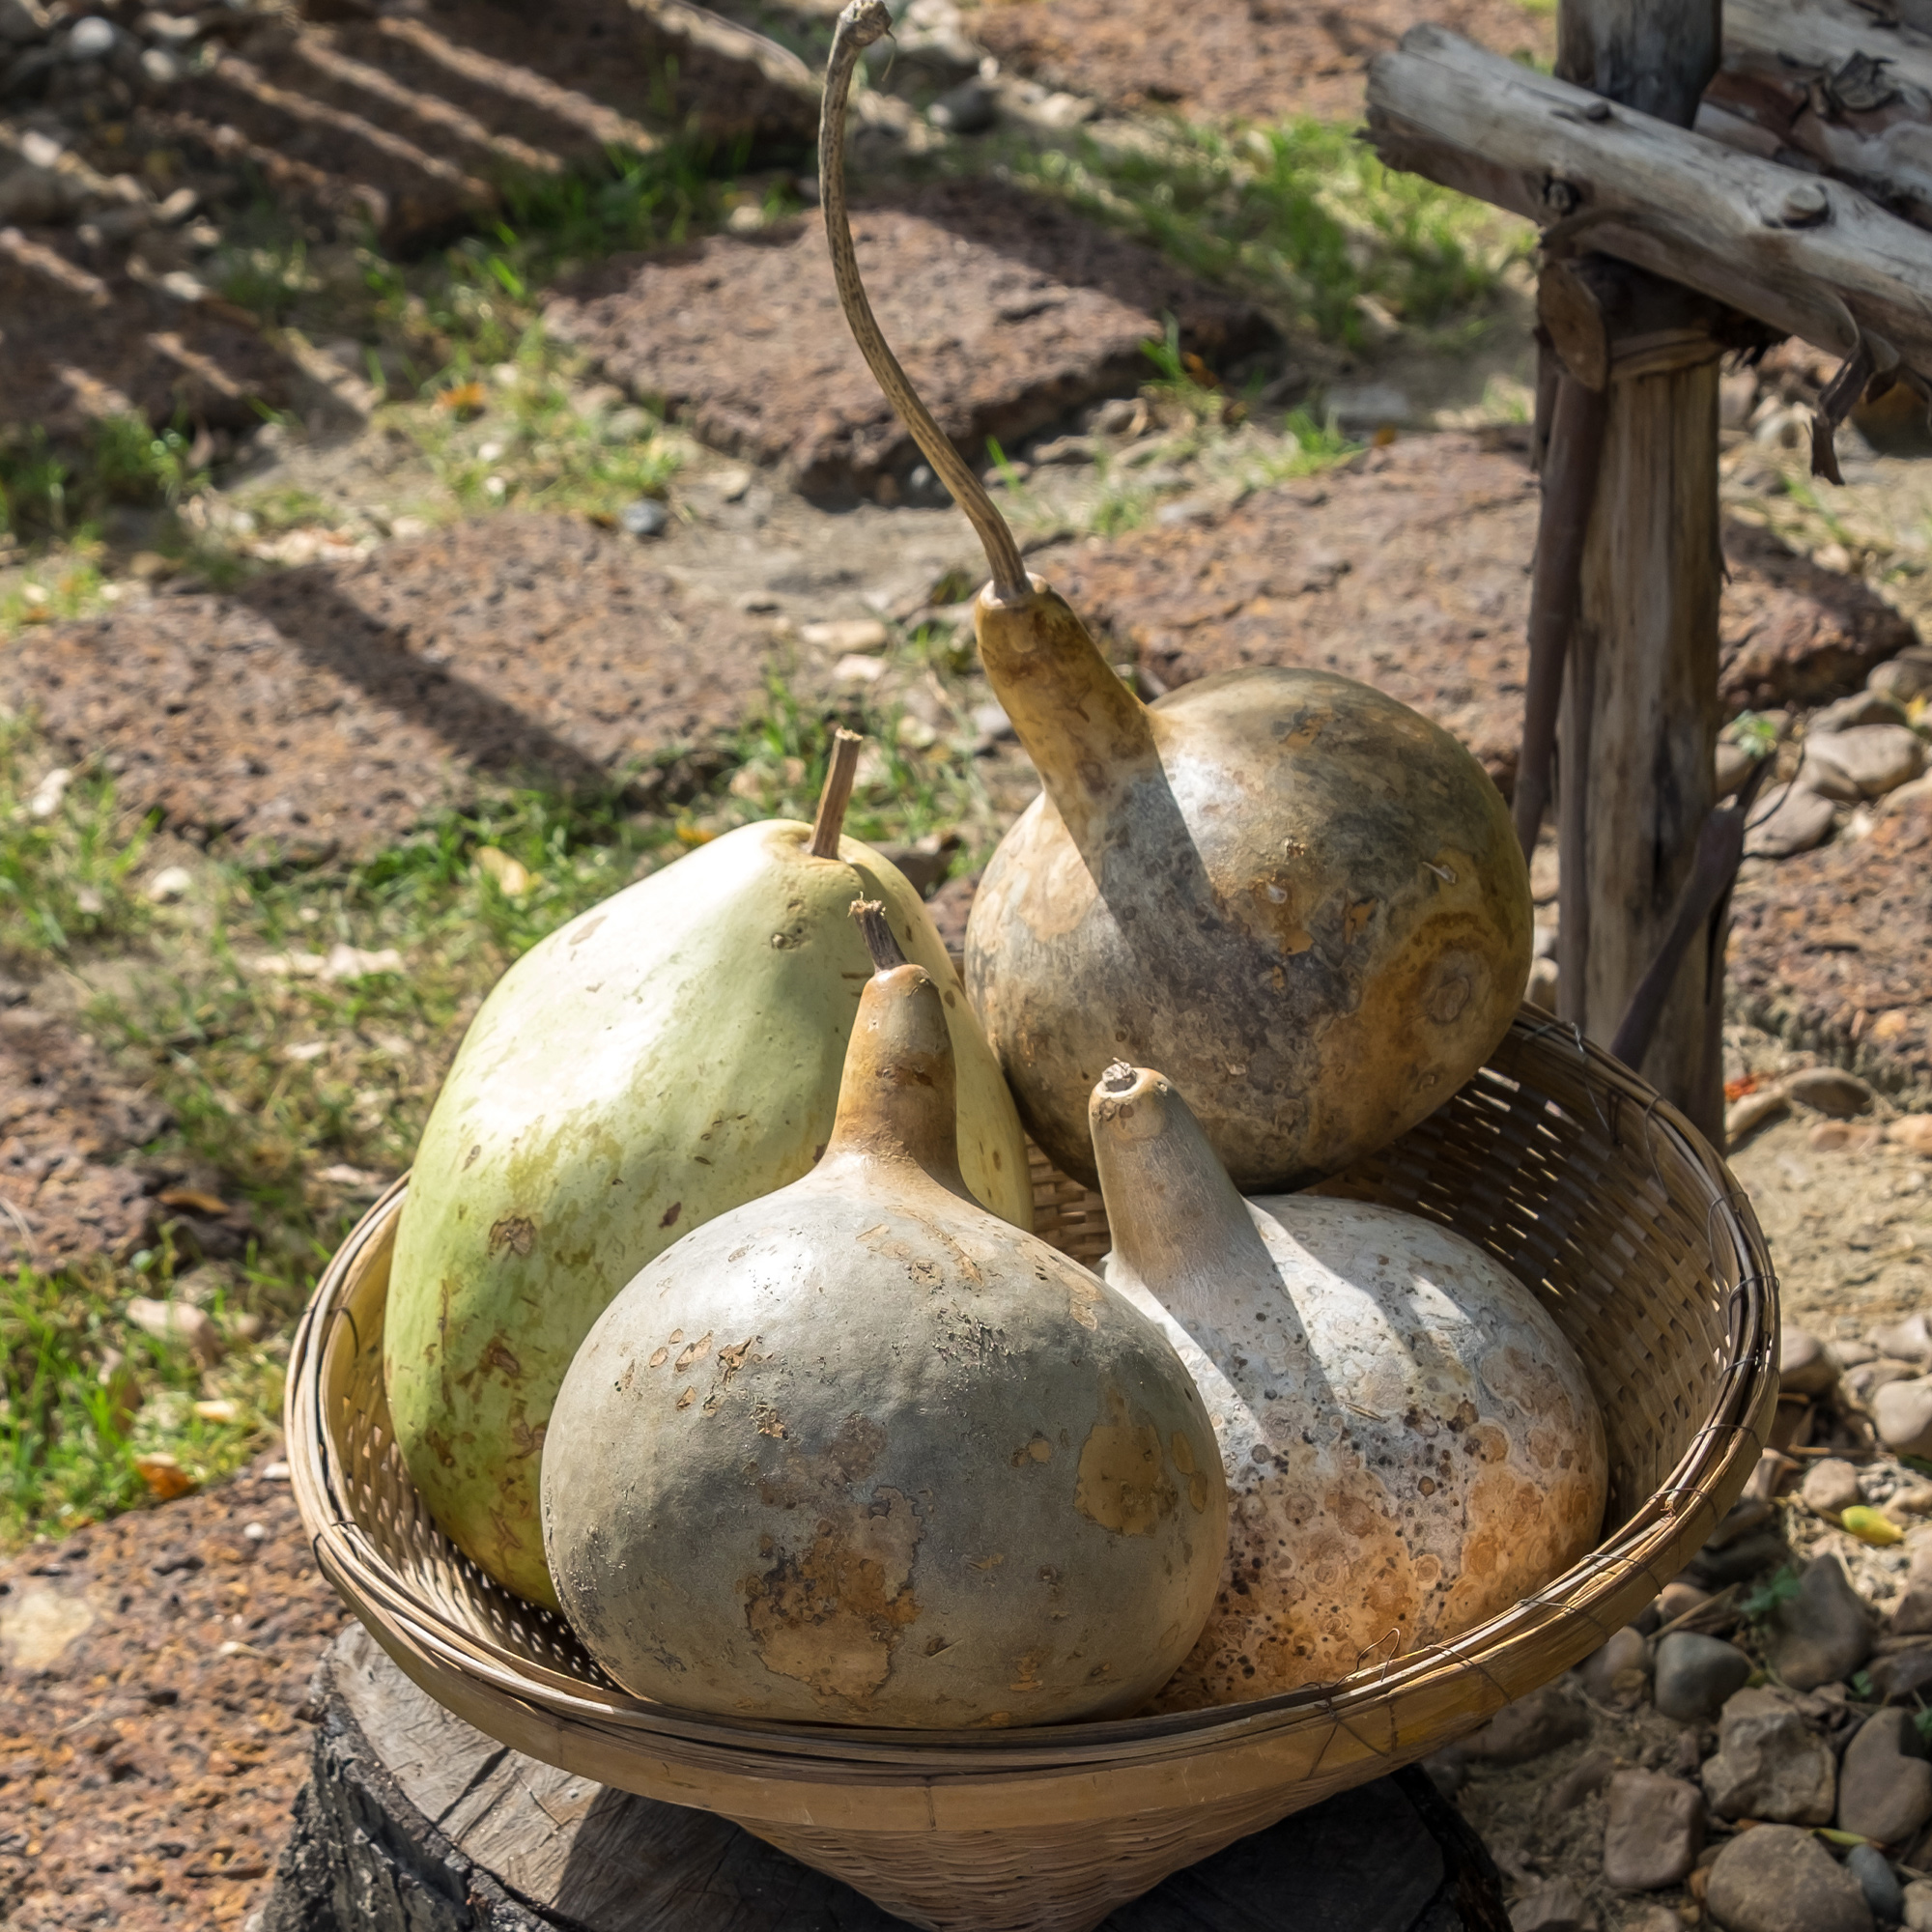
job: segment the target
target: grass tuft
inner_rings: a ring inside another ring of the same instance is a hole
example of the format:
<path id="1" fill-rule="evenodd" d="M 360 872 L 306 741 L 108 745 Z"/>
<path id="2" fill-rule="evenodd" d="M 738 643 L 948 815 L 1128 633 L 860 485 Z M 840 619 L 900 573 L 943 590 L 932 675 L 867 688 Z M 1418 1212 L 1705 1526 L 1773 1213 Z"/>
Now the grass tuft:
<path id="1" fill-rule="evenodd" d="M 1528 253 L 1534 239 L 1527 225 L 1418 178 L 1388 169 L 1342 125 L 1299 120 L 1237 132 L 1175 122 L 1159 146 L 1106 146 L 1088 135 L 1067 149 L 1009 149 L 1004 161 L 1016 177 L 1141 235 L 1198 274 L 1244 287 L 1290 318 L 1307 320 L 1322 336 L 1352 349 L 1365 345 L 1381 318 L 1425 330 L 1480 326 L 1510 262 Z"/>
<path id="2" fill-rule="evenodd" d="M 0 957 L 64 959 L 82 946 L 131 938 L 141 931 L 149 907 L 132 888 L 153 826 L 145 819 L 130 825 L 118 804 L 113 777 L 95 767 L 67 771 L 45 754 L 22 722 L 0 724 Z"/>

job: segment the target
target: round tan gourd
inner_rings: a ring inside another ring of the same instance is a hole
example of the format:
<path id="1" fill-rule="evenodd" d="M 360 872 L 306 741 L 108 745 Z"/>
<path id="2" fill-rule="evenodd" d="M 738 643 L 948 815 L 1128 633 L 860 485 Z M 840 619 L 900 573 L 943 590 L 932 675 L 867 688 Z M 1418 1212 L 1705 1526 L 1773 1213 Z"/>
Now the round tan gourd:
<path id="1" fill-rule="evenodd" d="M 1127 1712 L 1142 1705 L 1191 1647 L 1211 1601 L 1226 1536 L 1226 1496 L 1213 1436 L 1191 1380 L 1158 1327 L 1086 1270 L 972 1203 L 955 1160 L 952 1055 L 937 982 L 883 947 L 852 1037 L 831 1149 L 810 1176 L 692 1233 L 639 1273 L 592 1328 L 559 1390 L 542 1471 L 545 1542 L 566 1615 L 597 1661 L 632 1692 L 685 1708 L 750 1717 L 900 1726 L 1020 1725 Z"/>
<path id="2" fill-rule="evenodd" d="M 960 1162 L 974 1195 L 1015 1226 L 1032 1227 L 1029 1159 L 1012 1102 L 918 893 L 878 852 L 831 831 L 837 858 L 812 854 L 813 827 L 771 820 L 729 833 L 558 928 L 509 970 L 473 1020 L 427 1122 L 400 1220 L 384 1336 L 384 1369 L 399 1448 L 439 1526 L 488 1574 L 528 1600 L 556 1607 L 543 1554 L 536 1482 L 554 1393 L 590 1324 L 636 1271 L 694 1227 L 807 1174 L 831 1135 L 845 1048 L 871 963 L 847 913 L 856 890 L 883 900 L 901 945 L 938 982 L 957 1060 Z"/>
<path id="3" fill-rule="evenodd" d="M 1158 1699 L 1163 1711 L 1272 1695 L 1454 1637 L 1550 1581 L 1596 1544 L 1605 1504 L 1608 1462 L 1601 1414 L 1577 1353 L 1527 1290 L 1462 1235 L 1389 1208 L 1308 1195 L 1243 1201 L 1216 1160 L 1187 1104 L 1163 1075 L 1123 1065 L 1110 1069 L 1092 1096 L 1093 1136 L 1115 1246 L 1102 1267 L 1108 1282 L 1165 1327 L 1208 1404 L 1231 1491 L 1231 1542 L 1215 1604 L 1197 1645 Z"/>
<path id="4" fill-rule="evenodd" d="M 875 323 L 860 281 L 845 211 L 841 134 L 847 88 L 857 53 L 891 25 L 883 0 L 854 0 L 840 17 L 829 70 L 821 132 L 821 185 L 835 271 L 853 333 L 887 396 L 976 527 L 993 570 L 974 608 L 981 663 L 1045 788 L 994 853 L 970 916 L 966 984 L 1034 1137 L 1063 1171 L 1093 1180 L 1086 1098 L 1107 1064 L 1122 1056 L 1167 1066 L 1194 1096 L 1208 1139 L 1243 1190 L 1287 1188 L 1334 1171 L 1416 1123 L 1483 1063 L 1508 1029 L 1526 982 L 1533 928 L 1527 871 L 1502 798 L 1472 756 L 1449 734 L 1385 695 L 1324 671 L 1261 666 L 1228 672 L 1144 705 L 1113 671 L 1067 603 L 1027 571 L 996 507 L 914 393 Z"/>

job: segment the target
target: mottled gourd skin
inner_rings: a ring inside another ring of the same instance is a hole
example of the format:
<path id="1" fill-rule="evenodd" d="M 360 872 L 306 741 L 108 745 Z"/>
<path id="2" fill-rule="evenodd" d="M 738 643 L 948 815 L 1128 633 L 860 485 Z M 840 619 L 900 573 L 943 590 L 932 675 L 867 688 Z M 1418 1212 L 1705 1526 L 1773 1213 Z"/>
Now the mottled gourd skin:
<path id="1" fill-rule="evenodd" d="M 850 1154 L 838 1142 L 812 1176 L 699 1229 L 642 1271 L 592 1328 L 560 1391 L 543 1470 L 546 1543 L 566 1614 L 597 1661 L 633 1693 L 683 1708 L 745 1717 L 907 1727 L 1013 1726 L 1125 1713 L 1143 1705 L 1190 1648 L 1212 1597 L 1226 1534 L 1225 1485 L 1201 1400 L 1160 1330 L 1083 1267 L 988 1215 L 925 1171 Z"/>
<path id="2" fill-rule="evenodd" d="M 1108 1281 L 1163 1326 L 1196 1379 L 1213 1422 L 1231 1490 L 1230 1550 L 1214 1607 L 1194 1649 L 1156 1704 L 1167 1712 L 1271 1695 L 1455 1637 L 1549 1582 L 1596 1545 L 1606 1500 L 1607 1454 L 1601 1414 L 1577 1353 L 1529 1292 L 1461 1234 L 1391 1208 L 1307 1195 L 1244 1202 L 1176 1175 L 1182 1162 L 1114 1161 L 1098 1094 L 1095 1126 L 1117 1247 L 1102 1267 Z M 1170 1096 L 1145 1093 L 1138 1103 L 1158 1108 Z M 1165 1224 L 1150 1240 L 1140 1235 L 1155 1215 Z"/>
<path id="3" fill-rule="evenodd" d="M 842 1058 L 871 963 L 847 913 L 854 896 L 883 897 L 901 945 L 940 981 L 958 1056 L 961 1165 L 978 1198 L 1017 1226 L 1031 1227 L 1031 1178 L 1014 1107 L 919 895 L 891 864 L 858 841 L 841 840 L 839 861 L 810 857 L 807 826 L 778 820 L 740 828 L 621 893 L 554 933 L 511 968 L 473 1021 L 426 1126 L 402 1211 L 387 1305 L 384 1362 L 399 1449 L 438 1525 L 491 1576 L 531 1602 L 557 1606 L 542 1552 L 537 1476 L 553 1402 L 566 1368 L 591 1323 L 639 1268 L 696 1225 L 807 1174 L 832 1132 Z"/>
<path id="4" fill-rule="evenodd" d="M 1040 769 L 1047 787 L 1007 835 L 988 867 L 970 915 L 966 984 L 1035 1139 L 1062 1170 L 1092 1181 L 1087 1095 L 1115 1059 L 1159 1065 L 1193 1097 L 1208 1140 L 1242 1190 L 1290 1189 L 1344 1167 L 1431 1113 L 1489 1057 L 1518 1010 L 1531 957 L 1532 909 L 1526 869 L 1503 799 L 1464 747 L 1404 704 L 1347 678 L 1317 670 L 1252 667 L 1190 684 L 1148 707 L 1064 687 L 1090 652 L 1070 610 L 1056 634 L 1043 589 L 1029 616 L 1037 639 L 1015 647 L 980 604 L 981 640 L 995 687 Z"/>

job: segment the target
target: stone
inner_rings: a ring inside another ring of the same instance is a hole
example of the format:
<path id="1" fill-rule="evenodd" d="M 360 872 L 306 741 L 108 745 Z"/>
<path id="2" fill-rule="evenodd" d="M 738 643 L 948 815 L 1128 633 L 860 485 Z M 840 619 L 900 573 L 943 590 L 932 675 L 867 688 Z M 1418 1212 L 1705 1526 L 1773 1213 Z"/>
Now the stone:
<path id="1" fill-rule="evenodd" d="M 809 645 L 837 655 L 876 653 L 884 651 L 890 643 L 890 634 L 885 623 L 876 617 L 828 620 L 807 624 L 800 631 L 801 639 Z"/>
<path id="2" fill-rule="evenodd" d="M 1719 1749 L 1702 1766 L 1701 1780 L 1710 1808 L 1719 1816 L 1818 1826 L 1832 1823 L 1836 1796 L 1836 1770 L 1832 1747 L 1783 1696 L 1770 1689 L 1744 1689 L 1727 1700 L 1719 1722 Z"/>
<path id="3" fill-rule="evenodd" d="M 1660 1594 L 1656 1604 L 1660 1624 L 1667 1625 L 1710 1601 L 1710 1593 L 1681 1579 L 1668 1583 Z"/>
<path id="4" fill-rule="evenodd" d="M 1867 690 L 1906 704 L 1918 697 L 1932 694 L 1932 650 L 1920 647 L 1903 650 L 1898 656 L 1873 667 L 1867 675 Z"/>
<path id="5" fill-rule="evenodd" d="M 1616 1771 L 1616 1760 L 1607 1750 L 1596 1749 L 1586 1752 L 1548 1788 L 1544 1800 L 1544 1809 L 1550 1818 L 1564 1818 L 1580 1803 L 1604 1789 Z"/>
<path id="6" fill-rule="evenodd" d="M 993 126 L 998 116 L 998 99 L 996 91 L 976 76 L 963 81 L 942 95 L 928 109 L 928 117 L 934 126 L 953 134 L 970 134 L 983 131 Z"/>
<path id="7" fill-rule="evenodd" d="M 1681 1884 L 1692 1868 L 1703 1846 L 1706 1813 L 1702 1792 L 1684 1780 L 1638 1769 L 1617 1773 L 1607 1785 L 1603 1867 L 1606 1883 L 1621 1890 L 1653 1890 Z"/>
<path id="8" fill-rule="evenodd" d="M 1141 346 L 1173 315 L 1183 349 L 1218 368 L 1276 340 L 1260 308 L 1192 277 L 1145 244 L 1109 232 L 1055 199 L 987 178 L 959 178 L 886 191 L 854 209 L 854 240 L 880 325 L 941 429 L 969 453 L 993 437 L 1008 448 L 1096 398 L 1135 390 L 1151 370 Z M 582 270 L 554 293 L 544 311 L 549 331 L 586 354 L 603 379 L 661 399 L 702 440 L 745 460 L 781 467 L 807 493 L 826 497 L 873 496 L 885 478 L 903 483 L 920 457 L 849 337 L 826 264 L 822 215 L 810 211 L 752 237 L 712 236 L 672 253 L 614 258 Z"/>
<path id="9" fill-rule="evenodd" d="M 1899 811 L 1917 810 L 1932 800 L 1932 773 L 1900 787 L 1876 802 L 1869 808 L 1873 821 Z"/>
<path id="10" fill-rule="evenodd" d="M 1746 1685 L 1754 1668 L 1751 1659 L 1738 1647 L 1719 1638 L 1690 1632 L 1673 1632 L 1659 1640 L 1654 1661 L 1654 1700 L 1660 1713 L 1682 1723 L 1713 1722 L 1729 1698 Z"/>
<path id="11" fill-rule="evenodd" d="M 669 514 L 666 506 L 655 499 L 646 497 L 634 500 L 619 512 L 619 524 L 626 533 L 637 538 L 645 539 L 661 535 L 669 525 Z"/>
<path id="12" fill-rule="evenodd" d="M 1685 1920 L 1668 1908 L 1660 1904 L 1651 1903 L 1640 1906 L 1633 1913 L 1627 1913 L 1621 1921 L 1619 1932 L 1685 1932 Z"/>
<path id="13" fill-rule="evenodd" d="M 1746 1580 L 1788 1560 L 1790 1552 L 1780 1533 L 1769 1529 L 1721 1546 L 1707 1545 L 1686 1568 L 1686 1577 L 1700 1587 L 1715 1591 L 1730 1583 Z"/>
<path id="14" fill-rule="evenodd" d="M 43 39 L 49 30 L 48 15 L 37 0 L 0 0 L 0 41 L 14 45 L 24 45 Z"/>
<path id="15" fill-rule="evenodd" d="M 1812 739 L 1873 724 L 1907 725 L 1909 721 L 1906 705 L 1894 696 L 1872 688 L 1868 679 L 1867 689 L 1832 702 L 1812 713 L 1807 723 L 1808 737 Z"/>
<path id="16" fill-rule="evenodd" d="M 1599 1932 L 1600 1919 L 1587 1905 L 1579 1889 L 1571 1880 L 1558 1878 L 1546 1883 L 1523 1894 L 1510 1907 L 1510 1932 Z"/>
<path id="17" fill-rule="evenodd" d="M 1726 1109 L 1724 1128 L 1727 1147 L 1734 1148 L 1762 1125 L 1788 1113 L 1791 1101 L 1780 1086 L 1773 1086 L 1742 1096 Z"/>
<path id="18" fill-rule="evenodd" d="M 1889 1706 L 1867 1719 L 1846 1747 L 1839 1776 L 1836 1817 L 1839 1828 L 1891 1846 L 1906 1847 L 1932 1819 L 1932 1763 L 1910 1710 Z"/>
<path id="19" fill-rule="evenodd" d="M 1871 1411 L 1879 1392 L 1889 1385 L 1916 1380 L 1920 1373 L 1918 1365 L 1880 1358 L 1861 1364 L 1848 1372 L 1843 1378 L 1842 1387 L 1855 1406 Z"/>
<path id="20" fill-rule="evenodd" d="M 1909 1536 L 1907 1546 L 1908 1566 L 1905 1589 L 1892 1608 L 1889 1622 L 1889 1633 L 1894 1636 L 1932 1634 L 1932 1529 L 1921 1528 Z"/>
<path id="21" fill-rule="evenodd" d="M 1794 1101 L 1836 1119 L 1849 1119 L 1868 1111 L 1874 1102 L 1870 1084 L 1855 1075 L 1834 1067 L 1812 1067 L 1788 1075 L 1782 1083 L 1786 1094 Z"/>
<path id="22" fill-rule="evenodd" d="M 1715 750 L 1715 773 L 1716 794 L 1720 800 L 1733 796 L 1759 760 L 1750 751 L 1727 739 L 1719 738 Z"/>
<path id="23" fill-rule="evenodd" d="M 1859 1505 L 1862 1500 L 1856 1468 L 1849 1463 L 1837 1458 L 1827 1458 L 1813 1463 L 1807 1471 L 1800 1491 L 1801 1497 L 1807 1507 L 1823 1516 L 1834 1519 L 1844 1510 Z"/>
<path id="24" fill-rule="evenodd" d="M 1801 1326 L 1793 1324 L 1783 1329 L 1780 1339 L 1780 1391 L 1808 1396 L 1824 1395 L 1836 1382 L 1842 1369 L 1833 1351 L 1816 1336 Z"/>
<path id="25" fill-rule="evenodd" d="M 1825 744 L 1814 746 L 1807 743 L 1804 751 L 1798 774 L 1794 781 L 1795 787 L 1842 805 L 1854 805 L 1862 801 L 1865 795 L 1857 781 L 1833 759 Z"/>
<path id="26" fill-rule="evenodd" d="M 1901 723 L 1862 724 L 1850 729 L 1811 735 L 1805 742 L 1804 763 L 1816 762 L 1834 775 L 1840 775 L 1854 789 L 1854 797 L 1878 798 L 1925 774 L 1926 746 L 1909 726 Z"/>
<path id="27" fill-rule="evenodd" d="M 978 737 L 989 745 L 1014 737 L 1014 729 L 1008 714 L 998 702 L 989 700 L 974 707 L 970 715 L 970 721 Z"/>
<path id="28" fill-rule="evenodd" d="M 1771 811 L 1752 823 L 1747 838 L 1747 856 L 1781 859 L 1810 851 L 1825 842 L 1831 836 L 1836 821 L 1836 810 L 1831 799 L 1793 782 Z"/>
<path id="29" fill-rule="evenodd" d="M 1840 1866 L 1814 1835 L 1794 1826 L 1770 1824 L 1738 1834 L 1723 1846 L 1710 1868 L 1705 1902 L 1709 1915 L 1724 1932 L 1874 1932 L 1874 1920 L 1856 1878 Z"/>
<path id="30" fill-rule="evenodd" d="M 1847 1678 L 1864 1662 L 1873 1646 L 1869 1614 L 1834 1554 L 1815 1556 L 1801 1573 L 1798 1594 L 1773 1611 L 1769 1629 L 1769 1662 L 1783 1683 L 1800 1692 Z"/>
<path id="31" fill-rule="evenodd" d="M 193 887 L 193 876 L 186 867 L 178 866 L 161 868 L 149 880 L 146 890 L 146 896 L 155 903 L 172 903 L 185 896 Z"/>
<path id="32" fill-rule="evenodd" d="M 1903 1922 L 1908 1932 L 1932 1932 L 1932 1881 L 1915 1880 L 1906 1886 L 1903 1892 L 1904 1908 Z"/>
<path id="33" fill-rule="evenodd" d="M 1851 1847 L 1846 1855 L 1845 1867 L 1858 1881 L 1866 1902 L 1875 1918 L 1884 1924 L 1897 1924 L 1905 1918 L 1905 1894 L 1899 1880 L 1885 1856 L 1875 1845 L 1862 1844 Z"/>
<path id="34" fill-rule="evenodd" d="M 66 45 L 69 58 L 76 63 L 103 59 L 113 52 L 118 39 L 117 31 L 110 21 L 95 14 L 78 19 L 70 31 Z"/>
<path id="35" fill-rule="evenodd" d="M 1921 1376 L 1912 1379 L 1896 1379 L 1877 1388 L 1871 1399 L 1871 1412 L 1881 1439 L 1894 1455 L 1932 1456 L 1932 1377 Z"/>
<path id="36" fill-rule="evenodd" d="M 1907 1115 L 1890 1122 L 1886 1130 L 1888 1140 L 1918 1155 L 1932 1156 L 1932 1114 Z"/>
<path id="37" fill-rule="evenodd" d="M 186 1301 L 134 1297 L 127 1304 L 126 1315 L 132 1324 L 156 1340 L 177 1343 L 186 1348 L 203 1366 L 211 1366 L 220 1360 L 225 1347 L 213 1322 L 204 1310 Z"/>
<path id="38" fill-rule="evenodd" d="M 1510 1766 L 1531 1761 L 1588 1735 L 1591 1721 L 1587 1709 L 1559 1683 L 1548 1685 L 1505 1706 L 1467 1741 L 1472 1755 L 1492 1764 Z"/>
<path id="39" fill-rule="evenodd" d="M 1643 1684 L 1649 1673 L 1648 1650 L 1643 1635 L 1632 1627 L 1625 1627 L 1613 1633 L 1604 1645 L 1579 1667 L 1578 1675 L 1587 1693 L 1600 1704 L 1634 1703 L 1641 1698 Z"/>
<path id="40" fill-rule="evenodd" d="M 1868 1339 L 1881 1355 L 1900 1360 L 1917 1362 L 1922 1366 L 1932 1366 L 1932 1333 L 1922 1313 L 1917 1313 L 1899 1321 L 1871 1331 Z"/>
<path id="41" fill-rule="evenodd" d="M 1889 1653 L 1873 1660 L 1866 1667 L 1875 1697 L 1884 1703 L 1903 1702 L 1918 1698 L 1932 1684 L 1932 1645 Z"/>

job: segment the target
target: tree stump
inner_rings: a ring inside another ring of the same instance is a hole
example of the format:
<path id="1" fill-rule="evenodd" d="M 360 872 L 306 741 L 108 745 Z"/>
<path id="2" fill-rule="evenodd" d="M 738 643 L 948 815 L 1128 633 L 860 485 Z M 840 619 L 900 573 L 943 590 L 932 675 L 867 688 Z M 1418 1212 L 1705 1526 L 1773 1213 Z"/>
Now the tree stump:
<path id="1" fill-rule="evenodd" d="M 350 1626 L 317 1673 L 313 1765 L 261 1924 L 263 1932 L 886 1932 L 903 1925 L 862 1896 L 717 1816 L 605 1788 L 507 1749 L 449 1714 L 410 1682 L 358 1625 Z M 1481 1845 L 1417 1772 L 1341 1794 L 1178 1874 L 1106 1920 L 1107 1932 L 1503 1932 L 1509 1922 Z"/>

